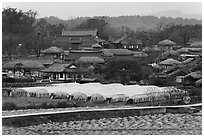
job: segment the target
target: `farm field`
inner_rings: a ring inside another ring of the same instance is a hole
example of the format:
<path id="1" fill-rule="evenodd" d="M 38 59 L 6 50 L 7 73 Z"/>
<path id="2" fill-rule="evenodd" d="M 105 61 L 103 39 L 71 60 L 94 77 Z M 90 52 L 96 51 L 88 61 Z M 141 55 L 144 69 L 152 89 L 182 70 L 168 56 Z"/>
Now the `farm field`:
<path id="1" fill-rule="evenodd" d="M 115 118 L 102 118 L 98 119 L 80 120 L 76 120 L 65 122 L 52 122 L 50 123 L 31 126 L 16 128 L 3 126 L 2 131 L 3 135 L 23 135 L 30 134 L 35 135 L 33 134 L 40 135 L 97 135 L 202 135 L 202 112 L 191 114 L 169 114 L 171 113 L 164 114 L 160 114 L 140 116 L 117 117 Z"/>

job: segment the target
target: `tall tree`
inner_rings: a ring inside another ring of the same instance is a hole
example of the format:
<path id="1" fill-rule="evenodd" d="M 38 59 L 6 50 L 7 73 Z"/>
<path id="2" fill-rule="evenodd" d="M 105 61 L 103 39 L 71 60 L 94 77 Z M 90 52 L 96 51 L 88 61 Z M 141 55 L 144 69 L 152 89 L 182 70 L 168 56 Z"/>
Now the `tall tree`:
<path id="1" fill-rule="evenodd" d="M 35 21 L 37 13 L 31 10 L 24 12 L 22 10 L 18 10 L 15 8 L 4 8 L 2 12 L 2 30 L 4 39 L 2 41 L 2 45 L 3 53 L 11 54 L 19 52 L 19 50 L 24 49 L 25 51 L 26 47 L 25 42 L 27 40 L 27 36 L 33 33 L 34 27 L 33 29 L 33 24 Z M 27 53 L 27 51 L 23 52 L 26 53 Z"/>

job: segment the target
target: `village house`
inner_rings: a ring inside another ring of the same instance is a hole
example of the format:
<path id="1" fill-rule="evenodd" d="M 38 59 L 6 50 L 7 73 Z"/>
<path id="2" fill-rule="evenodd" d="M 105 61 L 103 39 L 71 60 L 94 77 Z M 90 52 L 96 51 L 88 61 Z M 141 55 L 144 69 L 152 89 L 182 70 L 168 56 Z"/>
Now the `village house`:
<path id="1" fill-rule="evenodd" d="M 202 77 L 202 71 L 195 71 L 197 72 L 192 72 L 186 75 L 185 75 L 184 79 L 182 83 L 186 86 L 194 86 L 197 84 L 195 83 L 198 79 L 199 81 Z"/>
<path id="2" fill-rule="evenodd" d="M 94 74 L 94 69 L 97 64 L 103 64 L 104 62 L 104 60 L 98 57 L 79 57 L 79 59 L 77 59 L 74 61 L 66 63 L 55 63 L 46 68 L 41 70 L 44 74 L 48 76 L 51 80 L 56 81 L 80 81 L 92 81 L 96 80 L 97 77 Z"/>
<path id="3" fill-rule="evenodd" d="M 67 54 L 64 59 L 66 61 L 74 61 L 80 58 L 81 57 L 100 57 L 101 59 L 102 55 L 102 52 L 99 50 L 100 51 L 96 50 L 98 51 L 94 51 L 80 50 L 69 50 L 71 51 L 67 51 Z"/>
<path id="4" fill-rule="evenodd" d="M 171 49 L 173 49 L 173 46 L 177 45 L 176 44 L 176 43 L 170 40 L 166 39 L 164 40 L 159 42 L 158 44 L 158 48 L 160 48 L 160 50 L 165 51 Z"/>
<path id="5" fill-rule="evenodd" d="M 71 63 L 55 63 L 50 66 L 46 68 L 41 70 L 41 72 L 42 72 L 48 76 L 49 78 L 50 79 L 54 81 L 55 80 L 63 81 L 70 80 L 74 80 L 78 77 L 77 74 L 76 66 Z"/>
<path id="6" fill-rule="evenodd" d="M 110 48 L 115 49 L 126 49 L 134 51 L 140 51 L 142 48 L 142 44 L 141 40 L 140 40 L 133 38 L 129 37 L 126 35 L 122 37 L 112 41 L 112 43 L 111 41 L 112 47 Z"/>
<path id="7" fill-rule="evenodd" d="M 102 58 L 106 59 L 107 60 L 112 58 L 123 59 L 134 59 L 133 52 L 127 49 L 104 49 L 100 50 L 102 51 Z"/>
<path id="8" fill-rule="evenodd" d="M 91 50 L 94 48 L 91 46 L 97 43 L 101 45 L 103 45 L 103 44 L 105 41 L 99 38 L 98 39 L 97 33 L 97 29 L 81 30 L 68 30 L 64 29 L 62 32 L 62 35 L 57 37 L 56 38 L 53 43 L 54 43 L 55 46 L 60 47 L 65 50 Z"/>
<path id="9" fill-rule="evenodd" d="M 39 70 L 45 68 L 45 66 L 43 64 L 36 60 L 26 60 L 18 59 L 20 60 L 15 60 L 9 61 L 4 64 L 3 65 L 2 67 L 3 71 L 7 73 L 9 75 L 7 76 L 16 77 L 41 77 L 41 72 L 40 74 Z"/>
<path id="10" fill-rule="evenodd" d="M 41 56 L 50 58 L 54 59 L 61 58 L 62 59 L 64 55 L 64 53 L 63 49 L 53 46 L 54 47 L 51 47 L 42 51 L 41 52 L 42 55 Z"/>
<path id="11" fill-rule="evenodd" d="M 165 60 L 160 62 L 159 65 L 160 65 L 165 68 L 166 68 L 170 67 L 174 65 L 178 65 L 182 63 L 181 62 L 177 60 L 170 58 L 169 58 Z"/>

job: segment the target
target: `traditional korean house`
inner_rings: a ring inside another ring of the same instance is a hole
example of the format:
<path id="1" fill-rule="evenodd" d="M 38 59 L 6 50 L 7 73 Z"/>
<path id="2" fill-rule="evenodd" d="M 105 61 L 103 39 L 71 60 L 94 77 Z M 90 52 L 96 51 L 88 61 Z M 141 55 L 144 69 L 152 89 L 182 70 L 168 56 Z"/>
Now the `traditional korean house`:
<path id="1" fill-rule="evenodd" d="M 59 58 L 63 58 L 64 51 L 60 48 L 54 46 L 52 47 L 51 47 L 42 51 L 41 50 L 41 54 L 44 54 L 41 56 L 48 57 L 49 57 L 53 59 Z"/>
<path id="2" fill-rule="evenodd" d="M 116 40 L 111 43 L 114 45 L 114 49 L 119 49 L 123 48 L 126 49 L 131 50 L 135 51 L 133 50 L 140 51 L 142 48 L 142 44 L 141 40 L 140 40 L 133 38 L 129 37 L 127 35 L 123 36 L 123 37 Z"/>
<path id="3" fill-rule="evenodd" d="M 198 87 L 202 88 L 202 79 L 197 80 L 195 83 L 197 88 Z"/>
<path id="4" fill-rule="evenodd" d="M 174 45 L 175 47 L 176 43 L 170 40 L 166 39 L 167 40 L 160 41 L 158 44 L 158 48 L 159 46 L 160 50 L 165 51 L 170 49 L 174 49 L 173 48 Z"/>
<path id="5" fill-rule="evenodd" d="M 167 68 L 174 65 L 178 65 L 182 63 L 181 62 L 171 58 L 170 58 L 168 59 L 167 59 L 163 61 L 162 61 L 158 64 L 162 66 L 165 68 Z"/>
<path id="6" fill-rule="evenodd" d="M 107 59 L 115 58 L 120 59 L 134 59 L 133 52 L 127 49 L 103 49 L 101 50 L 102 52 L 102 58 Z"/>
<path id="7" fill-rule="evenodd" d="M 192 72 L 186 75 L 184 78 L 183 84 L 186 85 L 195 86 L 195 82 L 200 79 L 202 78 L 202 71 L 195 71 L 197 72 Z"/>
<path id="8" fill-rule="evenodd" d="M 24 77 L 24 76 L 29 77 L 40 77 L 41 75 L 41 73 L 39 71 L 44 68 L 46 67 L 40 62 L 36 60 L 24 60 L 20 59 L 22 60 L 14 60 L 6 62 L 2 67 L 2 68 L 8 75 L 9 76 Z"/>
<path id="9" fill-rule="evenodd" d="M 133 52 L 133 55 L 135 59 L 141 62 L 147 62 L 148 60 L 148 54 L 144 53 L 146 52 L 136 51 L 138 52 Z"/>
<path id="10" fill-rule="evenodd" d="M 157 45 L 151 45 L 153 46 L 143 48 L 142 51 L 146 53 L 147 55 L 148 53 L 148 60 L 150 63 L 155 62 L 155 61 L 159 55 L 160 55 L 162 51 L 161 52 Z"/>
<path id="11" fill-rule="evenodd" d="M 196 42 L 201 42 L 203 40 L 196 38 L 190 38 L 190 39 L 186 44 L 187 47 L 190 47 L 190 45 Z"/>
<path id="12" fill-rule="evenodd" d="M 191 48 L 202 48 L 202 42 L 195 42 L 191 44 L 190 47 Z"/>
<path id="13" fill-rule="evenodd" d="M 41 70 L 45 75 L 49 76 L 50 79 L 54 81 L 93 81 L 97 78 L 94 75 L 94 68 L 96 64 L 100 63 L 104 63 L 104 60 L 98 57 L 80 57 L 80 58 L 75 61 L 76 62 L 64 63 L 55 63 L 50 66 L 46 68 Z"/>
<path id="14" fill-rule="evenodd" d="M 81 57 L 102 57 L 102 52 L 99 50 L 94 51 L 80 50 L 70 50 L 65 58 L 66 61 L 74 61 L 80 58 Z"/>
<path id="15" fill-rule="evenodd" d="M 76 66 L 71 63 L 55 63 L 53 64 L 47 68 L 41 70 L 41 72 L 46 73 L 44 74 L 48 75 L 51 80 L 56 80 L 63 81 L 70 80 L 74 80 L 78 77 L 77 74 L 77 70 Z"/>
<path id="16" fill-rule="evenodd" d="M 97 30 L 96 29 L 84 30 L 68 30 L 64 29 L 62 32 L 62 35 L 57 37 L 56 38 L 54 41 L 54 45 L 63 48 L 65 50 L 87 50 L 94 49 L 91 46 L 97 43 L 103 46 L 104 40 L 98 38 L 97 34 Z"/>

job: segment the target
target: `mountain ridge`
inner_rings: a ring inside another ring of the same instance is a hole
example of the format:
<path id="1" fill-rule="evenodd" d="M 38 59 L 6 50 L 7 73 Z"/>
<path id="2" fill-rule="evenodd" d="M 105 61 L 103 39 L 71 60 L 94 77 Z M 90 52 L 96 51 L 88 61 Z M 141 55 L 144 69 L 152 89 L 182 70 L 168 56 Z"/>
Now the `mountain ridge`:
<path id="1" fill-rule="evenodd" d="M 159 17 L 152 15 L 142 15 L 122 16 L 114 17 L 106 16 L 102 18 L 105 19 L 107 23 L 109 23 L 111 26 L 116 28 L 127 27 L 133 30 L 146 30 L 153 29 L 158 25 L 156 24 L 162 23 L 167 24 L 172 23 L 176 25 L 202 25 L 202 20 L 195 19 L 191 19 L 178 17 L 172 18 L 174 17 L 166 17 L 162 16 L 161 12 L 159 13 L 154 13 L 159 15 L 161 15 L 161 17 Z M 63 24 L 66 28 L 71 29 L 72 29 L 80 24 L 84 21 L 94 17 L 79 17 L 72 19 L 68 20 L 64 20 L 54 16 L 49 16 L 51 17 L 47 17 L 43 18 L 50 24 L 55 25 Z M 178 12 L 173 12 L 176 13 L 180 13 Z M 97 16 L 95 17 L 99 17 L 101 16 Z"/>

